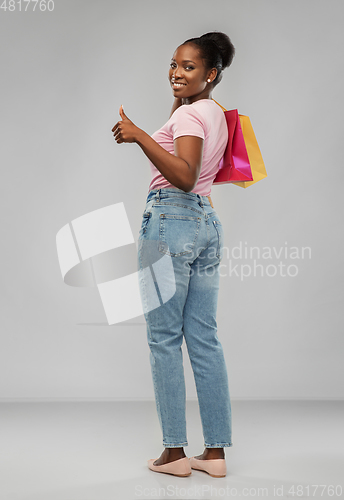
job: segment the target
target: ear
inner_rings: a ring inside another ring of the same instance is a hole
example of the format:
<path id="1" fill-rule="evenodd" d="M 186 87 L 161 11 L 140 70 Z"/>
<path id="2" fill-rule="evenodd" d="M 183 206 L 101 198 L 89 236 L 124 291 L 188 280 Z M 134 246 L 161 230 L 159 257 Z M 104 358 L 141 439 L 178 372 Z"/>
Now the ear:
<path id="1" fill-rule="evenodd" d="M 212 83 L 215 79 L 217 75 L 217 70 L 216 68 L 212 68 L 210 72 L 208 73 L 207 78 L 207 83 Z M 209 78 L 212 81 L 208 82 Z"/>

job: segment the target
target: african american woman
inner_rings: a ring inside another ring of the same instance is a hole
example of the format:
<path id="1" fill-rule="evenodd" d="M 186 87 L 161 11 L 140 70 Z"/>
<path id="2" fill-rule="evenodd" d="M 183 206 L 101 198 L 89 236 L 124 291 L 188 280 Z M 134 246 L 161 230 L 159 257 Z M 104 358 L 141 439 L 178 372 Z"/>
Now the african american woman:
<path id="1" fill-rule="evenodd" d="M 150 136 L 131 121 L 120 106 L 121 120 L 111 129 L 117 143 L 137 143 L 148 158 L 152 175 L 139 234 L 138 261 L 140 291 L 147 328 L 147 336 L 157 412 L 162 432 L 164 450 L 159 458 L 148 460 L 148 467 L 153 471 L 188 477 L 195 468 L 216 477 L 224 477 L 227 472 L 224 448 L 232 446 L 231 406 L 226 365 L 222 346 L 217 334 L 216 319 L 220 276 L 219 269 L 223 251 L 223 227 L 210 198 L 212 184 L 216 175 L 228 141 L 228 131 L 223 111 L 212 98 L 212 90 L 221 81 L 223 70 L 231 64 L 236 50 L 228 36 L 220 32 L 211 32 L 196 38 L 188 39 L 175 50 L 170 64 L 169 79 L 174 97 L 170 118 L 164 126 Z M 201 455 L 187 458 L 183 448 L 188 445 L 186 430 L 186 394 L 182 350 L 183 338 L 186 344 L 194 376 L 202 425 L 205 449 Z"/>

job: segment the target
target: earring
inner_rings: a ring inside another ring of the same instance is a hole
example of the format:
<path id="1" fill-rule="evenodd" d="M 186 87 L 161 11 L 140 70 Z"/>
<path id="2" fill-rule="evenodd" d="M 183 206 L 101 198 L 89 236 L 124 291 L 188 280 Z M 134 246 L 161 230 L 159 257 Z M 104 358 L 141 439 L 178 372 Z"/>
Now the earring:
<path id="1" fill-rule="evenodd" d="M 212 80 L 208 79 L 207 82 L 210 83 L 211 81 Z"/>

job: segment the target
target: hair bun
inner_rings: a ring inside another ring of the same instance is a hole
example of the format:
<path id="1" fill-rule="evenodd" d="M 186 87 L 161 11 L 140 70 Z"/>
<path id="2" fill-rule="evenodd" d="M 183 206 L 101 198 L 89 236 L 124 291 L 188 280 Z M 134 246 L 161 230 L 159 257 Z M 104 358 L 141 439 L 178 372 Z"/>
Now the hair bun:
<path id="1" fill-rule="evenodd" d="M 234 57 L 235 53 L 235 49 L 229 37 L 225 34 L 221 32 L 216 32 L 211 32 L 204 34 L 199 38 L 205 40 L 210 40 L 215 43 L 221 56 L 222 60 L 222 67 L 225 68 L 229 67 Z"/>

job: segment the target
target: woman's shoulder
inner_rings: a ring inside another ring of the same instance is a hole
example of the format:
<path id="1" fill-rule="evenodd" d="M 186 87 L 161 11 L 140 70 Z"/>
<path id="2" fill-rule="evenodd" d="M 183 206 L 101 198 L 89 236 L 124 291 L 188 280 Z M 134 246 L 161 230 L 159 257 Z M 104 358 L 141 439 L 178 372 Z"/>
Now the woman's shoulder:
<path id="1" fill-rule="evenodd" d="M 193 106 L 193 104 L 183 104 L 175 110 L 171 117 L 170 116 L 169 122 L 184 121 L 182 120 L 190 118 L 191 120 L 195 119 L 201 121 L 203 121 L 204 113 L 199 107 Z"/>
<path id="2" fill-rule="evenodd" d="M 202 99 L 197 101 L 196 101 L 190 105 L 192 109 L 206 120 L 211 120 L 209 121 L 217 120 L 221 120 L 224 114 L 221 108 L 214 100 L 210 99 Z"/>
<path id="3" fill-rule="evenodd" d="M 223 113 L 223 112 L 220 106 L 212 99 L 203 99 L 196 101 L 190 105 L 200 112 L 203 110 L 207 112 L 212 112 L 216 114 L 220 114 Z"/>
<path id="4" fill-rule="evenodd" d="M 189 104 L 184 104 L 176 109 L 171 117 L 175 119 L 180 118 L 186 115 L 201 118 L 209 116 L 209 113 L 213 113 L 217 114 L 218 110 L 222 113 L 221 108 L 211 99 L 202 99 Z"/>

